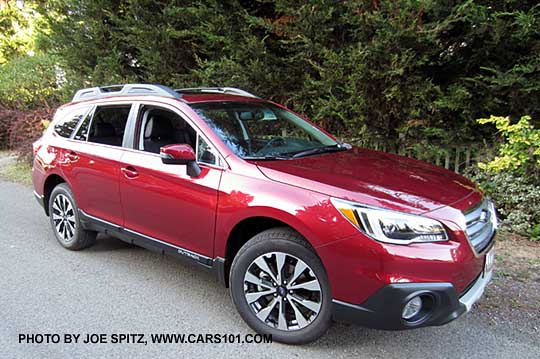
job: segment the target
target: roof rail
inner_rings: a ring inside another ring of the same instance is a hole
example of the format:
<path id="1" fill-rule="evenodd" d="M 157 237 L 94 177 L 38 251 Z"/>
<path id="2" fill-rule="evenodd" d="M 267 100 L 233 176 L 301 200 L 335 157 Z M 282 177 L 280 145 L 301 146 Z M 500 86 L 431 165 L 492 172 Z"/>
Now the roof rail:
<path id="1" fill-rule="evenodd" d="M 244 90 L 232 87 L 199 87 L 195 88 L 185 88 L 175 89 L 176 92 L 181 94 L 196 93 L 215 93 L 228 94 L 247 97 L 258 98 L 259 97 L 251 93 Z"/>
<path id="2" fill-rule="evenodd" d="M 78 90 L 73 97 L 72 102 L 84 100 L 89 100 L 117 96 L 147 95 L 164 96 L 174 98 L 180 98 L 180 94 L 168 87 L 162 85 L 148 84 L 126 84 L 122 85 L 116 85 L 100 87 L 95 87 Z"/>

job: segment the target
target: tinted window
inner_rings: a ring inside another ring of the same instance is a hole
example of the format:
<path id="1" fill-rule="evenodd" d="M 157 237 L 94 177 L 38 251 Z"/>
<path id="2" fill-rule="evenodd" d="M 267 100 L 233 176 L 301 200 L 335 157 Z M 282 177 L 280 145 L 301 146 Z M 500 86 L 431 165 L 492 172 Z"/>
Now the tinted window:
<path id="1" fill-rule="evenodd" d="M 201 136 L 198 136 L 197 149 L 197 161 L 200 162 L 210 164 L 217 164 L 217 157 L 214 150 L 213 150 Z"/>
<path id="2" fill-rule="evenodd" d="M 88 137 L 88 142 L 100 143 L 115 146 L 122 146 L 123 137 L 131 106 L 132 105 L 117 105 L 115 106 L 98 106 L 95 111 L 91 123 L 90 131 Z"/>
<path id="3" fill-rule="evenodd" d="M 87 106 L 83 107 L 80 107 L 71 111 L 66 113 L 66 115 L 61 118 L 54 126 L 54 131 L 59 135 L 63 137 L 70 138 L 74 130 L 77 126 L 80 120 L 81 120 L 88 110 Z"/>
<path id="4" fill-rule="evenodd" d="M 90 114 L 87 114 L 79 127 L 79 128 L 73 138 L 77 140 L 86 141 L 88 136 L 90 121 L 92 117 L 92 113 L 88 113 Z"/>

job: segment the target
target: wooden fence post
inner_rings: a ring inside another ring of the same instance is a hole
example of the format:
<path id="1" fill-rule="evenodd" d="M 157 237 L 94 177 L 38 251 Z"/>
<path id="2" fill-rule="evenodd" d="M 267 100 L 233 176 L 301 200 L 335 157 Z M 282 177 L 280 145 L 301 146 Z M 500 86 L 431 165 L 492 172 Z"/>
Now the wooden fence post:
<path id="1" fill-rule="evenodd" d="M 471 155 L 471 150 L 469 146 L 468 146 L 466 150 L 466 157 L 465 161 L 466 167 L 467 169 L 470 165 Z"/>

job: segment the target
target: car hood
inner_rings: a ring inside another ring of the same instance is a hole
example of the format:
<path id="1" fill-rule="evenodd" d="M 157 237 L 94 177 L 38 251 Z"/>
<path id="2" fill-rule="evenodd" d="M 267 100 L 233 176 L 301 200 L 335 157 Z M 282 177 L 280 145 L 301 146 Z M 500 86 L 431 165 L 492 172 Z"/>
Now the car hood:
<path id="1" fill-rule="evenodd" d="M 445 206 L 453 206 L 463 211 L 481 200 L 482 194 L 475 184 L 466 178 L 446 169 L 420 161 L 397 155 L 356 147 L 349 150 L 329 153 L 288 160 L 257 161 L 256 164 L 262 173 L 272 180 L 316 191 L 332 196 L 369 205 L 415 213 L 424 213 Z"/>

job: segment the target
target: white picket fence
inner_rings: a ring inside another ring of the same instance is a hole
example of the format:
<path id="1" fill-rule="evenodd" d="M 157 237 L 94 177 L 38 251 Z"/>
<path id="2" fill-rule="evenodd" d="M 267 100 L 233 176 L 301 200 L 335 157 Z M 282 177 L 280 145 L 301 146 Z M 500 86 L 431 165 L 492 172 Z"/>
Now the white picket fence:
<path id="1" fill-rule="evenodd" d="M 486 161 L 493 158 L 496 152 L 494 144 L 484 143 L 474 143 L 452 146 L 440 146 L 434 145 L 424 146 L 420 145 L 412 146 L 396 146 L 384 141 L 378 141 L 355 139 L 349 143 L 359 146 L 401 155 L 432 163 L 461 174 L 467 168 L 476 164 L 476 163 Z"/>

